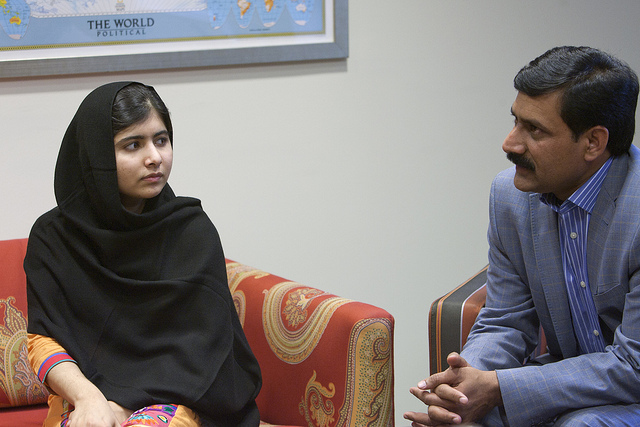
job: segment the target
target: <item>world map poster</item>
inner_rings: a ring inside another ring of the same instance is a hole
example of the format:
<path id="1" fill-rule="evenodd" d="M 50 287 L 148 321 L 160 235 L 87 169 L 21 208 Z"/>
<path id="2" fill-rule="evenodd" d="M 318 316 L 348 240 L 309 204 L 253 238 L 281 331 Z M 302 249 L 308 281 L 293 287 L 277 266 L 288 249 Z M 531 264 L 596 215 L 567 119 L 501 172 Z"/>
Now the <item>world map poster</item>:
<path id="1" fill-rule="evenodd" d="M 130 49 L 124 52 L 152 52 L 156 50 L 184 50 L 183 43 L 199 43 L 203 45 L 202 49 L 210 49 L 218 43 L 221 47 L 241 45 L 267 39 L 321 35 L 326 33 L 326 0 L 0 0 L 0 60 L 28 58 L 43 50 L 54 55 L 95 55 L 99 48 L 111 49 L 115 47 Z"/>

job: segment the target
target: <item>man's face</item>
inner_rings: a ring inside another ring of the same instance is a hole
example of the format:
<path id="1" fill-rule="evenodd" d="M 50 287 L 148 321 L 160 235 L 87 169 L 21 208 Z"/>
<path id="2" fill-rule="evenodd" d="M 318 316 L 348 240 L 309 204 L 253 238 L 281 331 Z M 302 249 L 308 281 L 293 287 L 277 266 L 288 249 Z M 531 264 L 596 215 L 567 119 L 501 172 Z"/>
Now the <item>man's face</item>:
<path id="1" fill-rule="evenodd" d="M 561 91 L 556 91 L 548 94 L 534 97 L 519 92 L 511 108 L 515 121 L 514 127 L 506 138 L 502 146 L 509 160 L 516 164 L 516 172 L 513 183 L 520 191 L 544 193 L 553 193 L 561 200 L 565 200 L 592 175 L 585 157 L 585 151 L 589 142 L 583 135 L 574 140 L 572 132 L 560 116 Z"/>

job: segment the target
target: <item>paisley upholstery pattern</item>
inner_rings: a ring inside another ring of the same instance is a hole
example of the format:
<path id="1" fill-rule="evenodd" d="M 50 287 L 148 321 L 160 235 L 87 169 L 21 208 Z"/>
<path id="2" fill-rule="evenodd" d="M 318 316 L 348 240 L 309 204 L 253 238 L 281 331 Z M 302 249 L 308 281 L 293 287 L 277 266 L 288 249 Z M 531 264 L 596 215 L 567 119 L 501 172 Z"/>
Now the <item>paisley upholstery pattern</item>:
<path id="1" fill-rule="evenodd" d="M 48 393 L 32 370 L 27 359 L 26 332 L 27 323 L 26 278 L 22 269 L 22 263 L 26 250 L 26 240 L 11 240 L 0 245 L 0 408 L 5 407 L 28 405 L 47 402 Z"/>
<path id="2" fill-rule="evenodd" d="M 342 298 L 323 291 L 305 286 L 227 259 L 229 285 L 235 301 L 241 297 L 247 314 L 244 320 L 243 329 L 260 364 L 263 376 L 263 388 L 257 400 L 262 419 L 269 424 L 317 427 L 370 426 L 393 426 L 394 407 L 393 392 L 393 317 L 385 310 L 363 303 Z M 261 311 L 261 318 L 254 315 Z"/>
<path id="3" fill-rule="evenodd" d="M 309 288 L 301 288 L 298 284 L 291 282 L 285 282 L 276 285 L 266 292 L 262 311 L 264 331 L 271 349 L 278 358 L 285 362 L 293 364 L 302 362 L 313 352 L 324 332 L 334 312 L 343 305 L 352 301 L 333 296 L 318 290 Z M 322 298 L 313 311 L 309 313 L 312 303 Z"/>
<path id="4" fill-rule="evenodd" d="M 233 300 L 245 333 L 260 364 L 263 375 L 263 387 L 257 400 L 264 426 L 354 427 L 394 425 L 393 374 L 393 317 L 385 310 L 302 285 L 227 259 L 227 272 Z M 46 403 L 48 392 L 28 365 L 26 343 L 27 310 L 26 293 L 26 280 L 22 266 L 27 244 L 26 239 L 0 241 L 0 425 L 41 425 L 47 411 L 30 411 L 31 405 Z M 20 418 L 19 408 L 24 407 L 24 418 Z M 5 419 L 14 424 L 3 424 Z"/>
<path id="5" fill-rule="evenodd" d="M 348 378 L 347 383 L 350 388 L 347 394 L 348 404 L 342 405 L 340 422 L 336 425 L 342 426 L 383 425 L 378 421 L 393 413 L 393 389 L 388 386 L 389 380 L 393 378 L 393 369 L 392 346 L 389 338 L 389 332 L 393 327 L 392 319 L 378 318 L 380 319 L 365 319 L 360 321 L 354 326 L 349 347 L 352 356 L 348 365 Z"/>

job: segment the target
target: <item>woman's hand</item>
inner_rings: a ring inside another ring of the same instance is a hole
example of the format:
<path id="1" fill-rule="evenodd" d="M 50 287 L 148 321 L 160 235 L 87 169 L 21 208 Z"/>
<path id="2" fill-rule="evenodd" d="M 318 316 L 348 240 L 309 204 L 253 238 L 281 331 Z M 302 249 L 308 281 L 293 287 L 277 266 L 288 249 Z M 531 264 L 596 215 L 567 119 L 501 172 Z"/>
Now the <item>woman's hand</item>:
<path id="1" fill-rule="evenodd" d="M 77 405 L 69 417 L 68 427 L 120 427 L 131 415 L 134 412 L 112 401 L 108 401 L 101 395 L 90 396 L 77 401 Z"/>
<path id="2" fill-rule="evenodd" d="M 62 362 L 51 369 L 46 378 L 47 385 L 57 394 L 73 405 L 75 409 L 69 415 L 68 427 L 120 427 L 132 412 L 113 402 L 109 402 L 98 388 L 84 376 L 76 364 L 72 362 Z"/>
<path id="3" fill-rule="evenodd" d="M 76 400 L 75 408 L 70 414 L 68 423 L 68 427 L 120 427 L 121 423 L 117 417 L 110 403 L 104 397 L 101 393 L 98 395 L 88 395 Z"/>
<path id="4" fill-rule="evenodd" d="M 112 401 L 108 401 L 108 403 L 113 411 L 119 423 L 118 425 L 120 425 L 126 421 L 132 415 L 134 411 L 127 409 Z"/>

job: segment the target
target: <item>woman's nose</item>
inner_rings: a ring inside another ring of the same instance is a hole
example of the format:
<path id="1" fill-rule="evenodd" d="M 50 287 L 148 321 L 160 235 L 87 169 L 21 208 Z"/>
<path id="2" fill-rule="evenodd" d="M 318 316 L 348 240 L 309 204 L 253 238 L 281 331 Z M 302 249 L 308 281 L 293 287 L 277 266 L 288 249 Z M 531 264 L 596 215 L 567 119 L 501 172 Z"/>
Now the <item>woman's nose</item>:
<path id="1" fill-rule="evenodd" d="M 154 143 L 149 143 L 147 149 L 146 157 L 145 160 L 145 164 L 148 166 L 154 165 L 158 165 L 162 163 L 162 157 L 158 149 Z"/>

